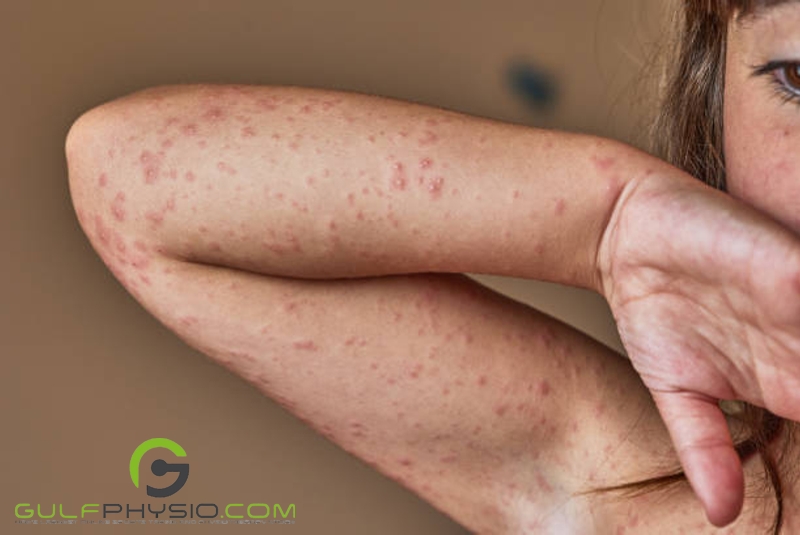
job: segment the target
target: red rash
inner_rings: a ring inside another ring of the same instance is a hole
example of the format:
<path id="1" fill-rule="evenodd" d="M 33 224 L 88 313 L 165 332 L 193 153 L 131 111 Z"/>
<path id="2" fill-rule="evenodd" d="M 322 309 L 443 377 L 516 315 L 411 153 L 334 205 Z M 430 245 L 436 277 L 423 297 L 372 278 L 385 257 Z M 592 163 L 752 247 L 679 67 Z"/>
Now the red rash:
<path id="1" fill-rule="evenodd" d="M 293 343 L 295 349 L 301 350 L 316 351 L 318 348 L 314 342 L 310 340 L 306 341 L 298 342 Z"/>
<path id="2" fill-rule="evenodd" d="M 540 383 L 539 388 L 539 393 L 543 396 L 541 397 L 546 397 L 550 394 L 551 390 L 551 387 L 548 381 L 544 380 Z"/>
<path id="3" fill-rule="evenodd" d="M 142 165 L 145 183 L 150 184 L 154 184 L 158 179 L 160 175 L 160 167 L 162 158 L 161 154 L 157 155 L 145 150 L 140 154 L 140 161 Z"/>
<path id="4" fill-rule="evenodd" d="M 126 214 L 123 206 L 125 199 L 125 195 L 123 192 L 119 192 L 115 197 L 111 205 L 111 210 L 112 214 L 117 221 L 122 222 L 125 220 L 125 216 Z"/>
<path id="5" fill-rule="evenodd" d="M 211 122 L 215 122 L 220 121 L 225 118 L 225 114 L 223 110 L 219 107 L 215 106 L 206 111 L 203 117 Z"/>
<path id="6" fill-rule="evenodd" d="M 437 178 L 430 179 L 428 185 L 428 190 L 433 198 L 437 198 L 440 197 L 444 182 L 444 178 L 440 177 L 435 177 Z"/>
<path id="7" fill-rule="evenodd" d="M 603 171 L 607 170 L 612 167 L 615 163 L 615 159 L 611 157 L 600 158 L 596 156 L 592 156 L 592 161 L 599 170 Z"/>
<path id="8" fill-rule="evenodd" d="M 424 146 L 429 145 L 434 143 L 438 140 L 438 136 L 434 133 L 430 131 L 425 131 L 424 135 L 419 141 L 420 146 Z"/>
<path id="9" fill-rule="evenodd" d="M 556 203 L 555 212 L 557 216 L 561 216 L 564 214 L 566 207 L 566 203 L 564 199 L 558 199 Z"/>
<path id="10" fill-rule="evenodd" d="M 220 171 L 229 174 L 229 175 L 233 175 L 237 174 L 237 170 L 225 162 L 220 161 L 222 162 L 218 162 L 217 167 Z"/>

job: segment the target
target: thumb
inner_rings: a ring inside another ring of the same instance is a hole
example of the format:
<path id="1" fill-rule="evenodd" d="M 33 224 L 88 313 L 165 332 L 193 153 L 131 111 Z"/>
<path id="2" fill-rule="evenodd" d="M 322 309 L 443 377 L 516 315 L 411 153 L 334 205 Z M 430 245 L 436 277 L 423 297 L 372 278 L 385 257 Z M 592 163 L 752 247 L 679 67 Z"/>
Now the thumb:
<path id="1" fill-rule="evenodd" d="M 744 498 L 744 480 L 741 461 L 735 450 L 724 415 L 714 399 L 699 394 L 687 392 L 654 392 L 653 398 L 666 425 L 690 485 L 704 507 L 708 520 L 716 526 L 723 527 L 733 522 L 740 515 Z"/>

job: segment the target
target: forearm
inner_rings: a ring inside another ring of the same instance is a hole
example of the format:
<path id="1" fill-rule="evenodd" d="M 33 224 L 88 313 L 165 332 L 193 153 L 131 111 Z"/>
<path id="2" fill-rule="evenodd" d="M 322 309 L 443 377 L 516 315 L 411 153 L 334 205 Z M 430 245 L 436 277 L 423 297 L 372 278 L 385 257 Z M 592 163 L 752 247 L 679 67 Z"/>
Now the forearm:
<path id="1" fill-rule="evenodd" d="M 103 224 L 125 233 L 144 233 L 162 245 L 164 254 L 191 261 L 235 267 L 261 273 L 302 278 L 335 278 L 423 272 L 472 272 L 524 277 L 599 289 L 595 264 L 596 250 L 615 201 L 625 184 L 661 162 L 626 145 L 594 137 L 545 131 L 469 116 L 436 108 L 365 95 L 290 87 L 184 86 L 145 91 L 107 104 L 84 118 L 93 128 L 74 128 L 71 137 L 94 136 L 80 144 L 93 146 L 94 161 L 70 161 L 73 195 L 91 197 L 96 205 L 109 206 Z"/>

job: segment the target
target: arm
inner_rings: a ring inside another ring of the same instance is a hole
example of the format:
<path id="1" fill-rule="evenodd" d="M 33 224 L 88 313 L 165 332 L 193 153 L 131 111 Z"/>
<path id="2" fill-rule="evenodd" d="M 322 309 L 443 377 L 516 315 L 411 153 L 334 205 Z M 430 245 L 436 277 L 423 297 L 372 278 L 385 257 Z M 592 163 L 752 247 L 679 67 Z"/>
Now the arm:
<path id="1" fill-rule="evenodd" d="M 357 277 L 416 272 L 473 272 L 534 278 L 600 290 L 595 258 L 600 237 L 623 185 L 648 168 L 667 164 L 620 143 L 589 136 L 549 132 L 373 96 L 287 87 L 231 88 L 192 86 L 148 90 L 108 104 L 78 122 L 72 137 L 89 130 L 93 137 L 76 143 L 100 143 L 107 153 L 106 187 L 96 187 L 99 176 L 91 177 L 92 185 L 71 190 L 80 205 L 83 195 L 119 208 L 118 214 L 104 214 L 113 227 L 158 238 L 170 256 L 196 262 L 225 265 L 267 274 L 305 278 Z M 126 132 L 105 130 L 124 123 Z M 83 163 L 77 158 L 70 165 L 79 170 Z M 91 129 L 79 126 L 96 118 Z"/>
<path id="2" fill-rule="evenodd" d="M 566 510 L 575 522 L 591 522 L 587 509 L 566 508 L 574 491 L 604 484 L 637 477 L 648 453 L 668 453 L 645 391 L 626 362 L 585 336 L 525 306 L 491 292 L 460 275 L 403 275 L 342 280 L 309 279 L 439 269 L 495 272 L 564 280 L 583 272 L 555 254 L 568 238 L 594 245 L 586 232 L 564 233 L 563 225 L 581 225 L 580 209 L 613 200 L 609 177 L 598 176 L 623 147 L 588 137 L 547 133 L 371 97 L 272 88 L 256 89 L 265 111 L 246 115 L 232 110 L 255 97 L 229 93 L 216 99 L 228 118 L 215 127 L 199 90 L 148 91 L 94 110 L 75 124 L 67 143 L 72 194 L 82 225 L 103 259 L 143 305 L 187 342 L 244 377 L 322 433 L 419 494 L 473 530 L 490 533 L 563 523 Z M 429 158 L 445 170 L 448 196 L 418 185 L 418 172 L 410 173 L 404 190 L 395 191 L 385 184 L 394 170 L 369 142 L 370 133 L 354 136 L 359 126 L 346 121 L 363 106 L 410 134 L 385 140 L 383 151 L 400 154 L 397 144 L 408 138 L 406 161 Z M 293 109 L 309 97 L 349 101 L 350 112 L 317 119 L 307 137 L 306 160 L 294 154 L 293 136 L 278 130 L 280 146 L 271 134 L 283 123 L 268 115 L 276 97 L 297 99 Z M 443 118 L 460 122 L 433 147 L 420 147 L 413 125 Z M 576 198 L 569 198 L 548 176 L 547 169 L 572 178 Z M 644 436 L 633 450 L 623 447 L 631 436 L 631 422 L 643 422 Z M 486 136 L 481 159 L 463 148 Z M 405 202 L 394 201 L 397 226 L 385 212 L 396 195 Z M 582 163 L 564 149 L 562 140 L 587 159 Z M 289 165 L 318 168 L 314 173 L 291 171 Z M 349 136 L 364 142 L 347 154 Z M 558 218 L 555 212 L 563 195 L 567 203 Z M 360 209 L 374 221 L 358 219 Z M 362 164 L 372 171 L 359 178 Z M 462 244 L 452 249 L 450 236 Z"/>
<path id="3" fill-rule="evenodd" d="M 372 276 L 422 273 L 478 272 L 543 279 L 596 289 L 609 300 L 632 362 L 653 393 L 689 479 L 715 525 L 729 524 L 740 512 L 743 496 L 742 471 L 717 399 L 742 398 L 788 418 L 800 418 L 796 355 L 800 349 L 800 249 L 796 236 L 772 220 L 658 160 L 625 145 L 588 136 L 546 132 L 375 97 L 296 88 L 233 88 L 175 87 L 142 92 L 98 108 L 78 121 L 67 140 L 71 189 L 81 223 L 104 261 L 144 306 L 196 347 L 232 366 L 280 400 L 275 367 L 265 366 L 264 354 L 307 371 L 281 380 L 302 418 L 304 405 L 312 423 L 345 418 L 348 410 L 369 405 L 384 432 L 394 429 L 385 418 L 393 408 L 374 401 L 384 393 L 378 388 L 358 400 L 344 390 L 334 412 L 313 413 L 325 403 L 313 397 L 325 381 L 374 385 L 371 366 L 348 376 L 359 331 L 382 343 L 372 352 L 401 370 L 411 362 L 433 371 L 417 359 L 452 340 L 466 323 L 487 340 L 486 345 L 459 349 L 442 368 L 448 377 L 471 372 L 492 353 L 492 374 L 504 368 L 517 384 L 498 384 L 489 396 L 465 389 L 462 398 L 497 406 L 497 395 L 529 387 L 533 378 L 545 377 L 593 402 L 615 396 L 613 387 L 587 393 L 586 384 L 562 372 L 569 359 L 547 345 L 514 350 L 513 337 L 536 331 L 549 340 L 543 317 L 532 315 L 502 342 L 488 317 L 493 312 L 512 324 L 514 306 L 468 308 L 468 284 L 448 289 L 450 316 L 412 290 L 426 284 L 419 275 L 396 295 L 400 309 L 384 308 L 381 300 L 393 282 Z M 285 320 L 306 301 L 313 312 L 269 335 L 269 322 L 256 329 L 259 318 L 281 313 Z M 445 380 L 441 377 L 419 390 L 403 386 L 400 403 L 428 399 Z M 553 415 L 563 423 L 579 408 L 537 405 L 534 415 Z M 430 404 L 417 406 L 421 420 L 463 421 L 460 412 L 429 413 Z M 542 425 L 525 437 L 551 452 L 553 433 Z M 571 331 L 559 332 L 564 355 L 583 338 Z M 568 495 L 571 465 L 553 474 L 563 495 Z M 247 320 L 243 303 L 256 295 L 263 299 Z M 509 421 L 503 438 L 533 420 Z M 619 410 L 617 423 L 635 421 L 637 414 Z M 320 376 L 307 392 L 302 386 L 317 369 Z M 622 440 L 627 434 L 606 429 L 603 436 Z M 581 348 L 593 362 L 603 350 Z M 357 451 L 365 459 L 381 445 Z M 423 369 L 406 370 L 416 380 Z M 245 337 L 263 331 L 267 339 Z"/>

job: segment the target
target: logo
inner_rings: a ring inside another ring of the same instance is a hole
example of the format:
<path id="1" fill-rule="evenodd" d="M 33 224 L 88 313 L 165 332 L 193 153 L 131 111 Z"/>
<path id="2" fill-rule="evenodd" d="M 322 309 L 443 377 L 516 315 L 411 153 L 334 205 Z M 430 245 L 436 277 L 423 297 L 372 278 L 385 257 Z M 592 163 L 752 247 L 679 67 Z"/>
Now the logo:
<path id="1" fill-rule="evenodd" d="M 216 525 L 235 524 L 295 524 L 296 508 L 295 503 L 283 504 L 275 502 L 268 504 L 263 498 L 251 503 L 168 503 L 162 501 L 158 503 L 81 503 L 66 504 L 60 501 L 45 503 L 17 503 L 14 509 L 16 524 L 115 525 L 137 524 L 141 525 L 158 524 L 212 524 Z M 152 473 L 159 477 L 172 473 L 178 474 L 174 482 L 166 487 L 146 487 L 148 497 L 166 498 L 179 492 L 187 482 L 189 474 L 189 463 L 170 463 L 158 457 L 150 466 Z M 140 481 L 140 464 L 144 456 L 151 450 L 160 448 L 170 451 L 175 457 L 184 458 L 188 455 L 179 444 L 167 438 L 151 438 L 136 447 L 130 459 L 129 468 L 131 480 L 138 490 Z"/>
<path id="2" fill-rule="evenodd" d="M 156 459 L 151 465 L 151 470 L 153 474 L 160 477 L 170 473 L 179 473 L 174 483 L 164 488 L 158 488 L 147 485 L 147 495 L 156 498 L 164 498 L 174 495 L 186 484 L 189 474 L 189 463 L 168 463 L 162 459 Z M 186 457 L 186 452 L 180 445 L 173 441 L 165 438 L 152 438 L 139 445 L 132 454 L 130 461 L 130 473 L 131 479 L 136 488 L 139 488 L 139 472 L 140 462 L 143 456 L 152 449 L 161 448 L 167 449 L 177 457 Z"/>

